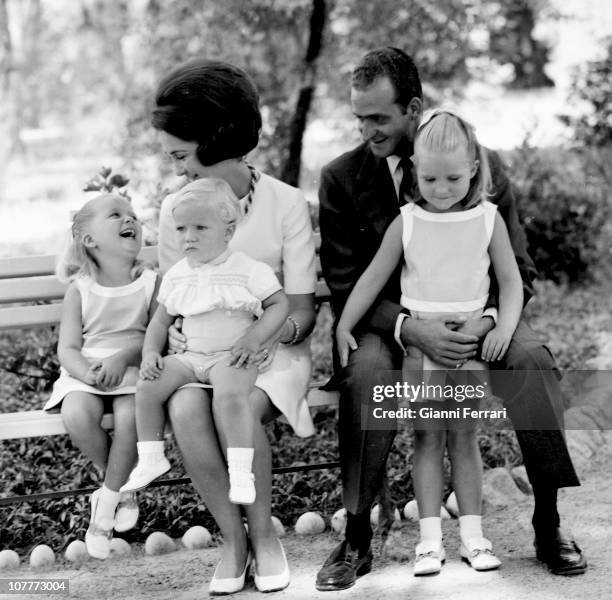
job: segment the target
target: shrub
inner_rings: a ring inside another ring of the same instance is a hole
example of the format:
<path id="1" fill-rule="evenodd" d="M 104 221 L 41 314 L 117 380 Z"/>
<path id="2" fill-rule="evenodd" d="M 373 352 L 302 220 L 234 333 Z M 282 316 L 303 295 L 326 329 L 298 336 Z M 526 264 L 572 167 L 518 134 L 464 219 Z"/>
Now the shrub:
<path id="1" fill-rule="evenodd" d="M 529 253 L 535 262 L 540 278 L 560 282 L 578 282 L 592 274 L 592 268 L 607 250 L 604 237 L 606 225 L 610 216 L 610 185 L 598 170 L 599 158 L 592 150 L 535 149 L 525 144 L 509 154 L 511 179 L 517 190 L 518 208 L 526 233 Z"/>

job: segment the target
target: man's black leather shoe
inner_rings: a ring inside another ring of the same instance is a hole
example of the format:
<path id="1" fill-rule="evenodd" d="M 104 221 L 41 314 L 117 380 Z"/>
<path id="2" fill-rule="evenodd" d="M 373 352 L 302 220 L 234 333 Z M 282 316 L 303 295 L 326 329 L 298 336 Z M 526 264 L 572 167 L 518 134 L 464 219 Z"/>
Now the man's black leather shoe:
<path id="1" fill-rule="evenodd" d="M 545 563 L 553 574 L 569 576 L 583 574 L 587 568 L 587 562 L 582 552 L 574 540 L 564 534 L 558 527 L 555 532 L 548 537 L 536 537 L 534 544 L 536 549 L 536 553 L 537 559 Z"/>
<path id="2" fill-rule="evenodd" d="M 357 577 L 370 572 L 372 560 L 372 553 L 369 547 L 366 553 L 360 553 L 357 549 L 353 549 L 348 542 L 345 540 L 334 549 L 318 573 L 316 580 L 316 588 L 321 591 L 330 591 L 346 589 L 354 585 Z"/>

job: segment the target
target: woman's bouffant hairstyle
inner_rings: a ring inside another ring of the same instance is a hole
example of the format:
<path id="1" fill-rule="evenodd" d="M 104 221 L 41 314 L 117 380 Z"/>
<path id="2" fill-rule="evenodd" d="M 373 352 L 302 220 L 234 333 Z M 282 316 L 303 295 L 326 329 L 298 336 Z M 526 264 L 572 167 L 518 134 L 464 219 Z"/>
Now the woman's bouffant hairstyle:
<path id="1" fill-rule="evenodd" d="M 243 157 L 257 146 L 262 125 L 258 91 L 251 77 L 241 69 L 225 62 L 202 59 L 195 59 L 185 63 L 174 70 L 160 83 L 155 97 L 156 107 L 152 116 L 152 126 L 185 141 L 198 142 L 196 156 L 202 165 L 209 166 L 227 159 Z"/>
<path id="2" fill-rule="evenodd" d="M 179 206 L 186 202 L 193 202 L 205 206 L 210 206 L 214 208 L 222 221 L 227 225 L 236 225 L 242 216 L 239 200 L 227 182 L 218 178 L 200 178 L 186 185 L 176 194 L 172 212 Z"/>
<path id="3" fill-rule="evenodd" d="M 478 162 L 477 170 L 470 182 L 470 187 L 464 203 L 465 208 L 470 208 L 487 199 L 492 193 L 493 186 L 487 153 L 477 140 L 473 126 L 452 110 L 446 109 L 434 109 L 425 113 L 416 133 L 414 143 L 414 157 L 413 162 L 418 162 L 418 151 L 425 150 L 431 152 L 452 152 L 461 147 L 466 148 L 470 160 Z M 414 197 L 418 200 L 422 199 L 417 187 L 414 191 Z"/>
<path id="4" fill-rule="evenodd" d="M 355 89 L 361 90 L 369 87 L 379 78 L 387 76 L 393 85 L 396 92 L 395 102 L 406 109 L 412 98 L 422 98 L 422 88 L 418 70 L 411 57 L 398 48 L 389 46 L 369 51 L 353 70 L 351 86 Z"/>
<path id="5" fill-rule="evenodd" d="M 96 279 L 99 272 L 99 265 L 91 249 L 85 246 L 83 239 L 85 234 L 89 233 L 89 225 L 96 213 L 94 206 L 102 200 L 109 198 L 119 198 L 124 201 L 128 201 L 121 196 L 105 193 L 97 196 L 85 203 L 72 217 L 72 222 L 63 250 L 58 256 L 55 272 L 60 281 L 67 283 L 81 277 L 89 277 Z M 136 259 L 131 273 L 134 279 L 141 274 L 145 266 L 141 259 Z"/>

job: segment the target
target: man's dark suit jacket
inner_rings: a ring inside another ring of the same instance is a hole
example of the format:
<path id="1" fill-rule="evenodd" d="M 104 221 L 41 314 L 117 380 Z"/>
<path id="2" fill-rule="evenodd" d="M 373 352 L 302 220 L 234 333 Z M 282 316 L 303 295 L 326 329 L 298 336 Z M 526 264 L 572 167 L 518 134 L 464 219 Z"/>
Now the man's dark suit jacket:
<path id="1" fill-rule="evenodd" d="M 332 306 L 336 319 L 339 317 L 349 294 L 360 276 L 370 263 L 381 243 L 386 229 L 399 213 L 399 205 L 386 159 L 376 157 L 365 143 L 339 157 L 323 168 L 319 192 L 321 244 L 320 254 L 323 273 L 332 294 Z M 494 189 L 490 201 L 498 205 L 498 209 L 507 226 L 523 282 L 525 304 L 533 294 L 533 282 L 537 271 L 527 251 L 525 234 L 519 222 L 514 195 L 498 154 L 488 150 Z M 402 309 L 399 303 L 401 262 L 372 308 L 360 323 L 360 327 L 386 334 L 393 331 L 398 314 Z M 496 289 L 493 273 L 489 305 L 496 303 Z"/>

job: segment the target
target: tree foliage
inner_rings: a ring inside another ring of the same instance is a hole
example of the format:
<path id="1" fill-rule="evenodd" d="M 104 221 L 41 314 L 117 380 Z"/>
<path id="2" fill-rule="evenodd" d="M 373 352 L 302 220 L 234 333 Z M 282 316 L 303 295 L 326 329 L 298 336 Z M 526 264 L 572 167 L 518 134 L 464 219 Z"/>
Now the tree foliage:
<path id="1" fill-rule="evenodd" d="M 502 64 L 510 64 L 513 68 L 513 78 L 509 83 L 510 88 L 525 89 L 546 86 L 553 86 L 554 82 L 545 73 L 544 68 L 549 59 L 550 47 L 545 43 L 535 38 L 534 33 L 539 15 L 546 11 L 550 12 L 549 2 L 545 0 L 514 0 L 510 2 L 488 2 L 486 8 L 490 18 L 488 55 L 494 60 Z"/>
<path id="2" fill-rule="evenodd" d="M 574 72 L 570 93 L 570 104 L 581 107 L 580 113 L 572 115 L 563 115 L 559 118 L 573 130 L 575 140 L 581 145 L 603 147 L 612 145 L 612 36 L 605 40 L 605 52 L 602 58 L 588 62 Z"/>
<path id="3" fill-rule="evenodd" d="M 189 0 L 120 0 L 111 3 L 100 0 L 6 0 L 13 29 L 18 31 L 14 65 L 20 84 L 18 91 L 21 127 L 69 126 L 78 138 L 65 145 L 70 152 L 77 152 L 96 135 L 109 139 L 116 153 L 126 158 L 133 171 L 129 174 L 135 186 L 160 176 L 142 164 L 145 158 L 159 153 L 149 122 L 155 87 L 162 75 L 181 62 L 197 54 L 227 60 L 243 67 L 253 76 L 260 91 L 265 125 L 255 161 L 271 172 L 295 180 L 295 172 L 285 164 L 291 152 L 299 154 L 299 143 L 310 106 L 319 114 L 326 109 L 323 97 L 346 104 L 350 69 L 365 51 L 381 45 L 397 45 L 413 55 L 426 83 L 426 95 L 441 100 L 446 90 L 463 85 L 468 77 L 467 59 L 483 50 L 475 48 L 469 31 L 487 26 L 482 0 L 377 0 L 234 0 L 193 2 Z M 312 17 L 324 14 L 324 21 Z M 315 64 L 312 48 L 317 48 Z"/>

